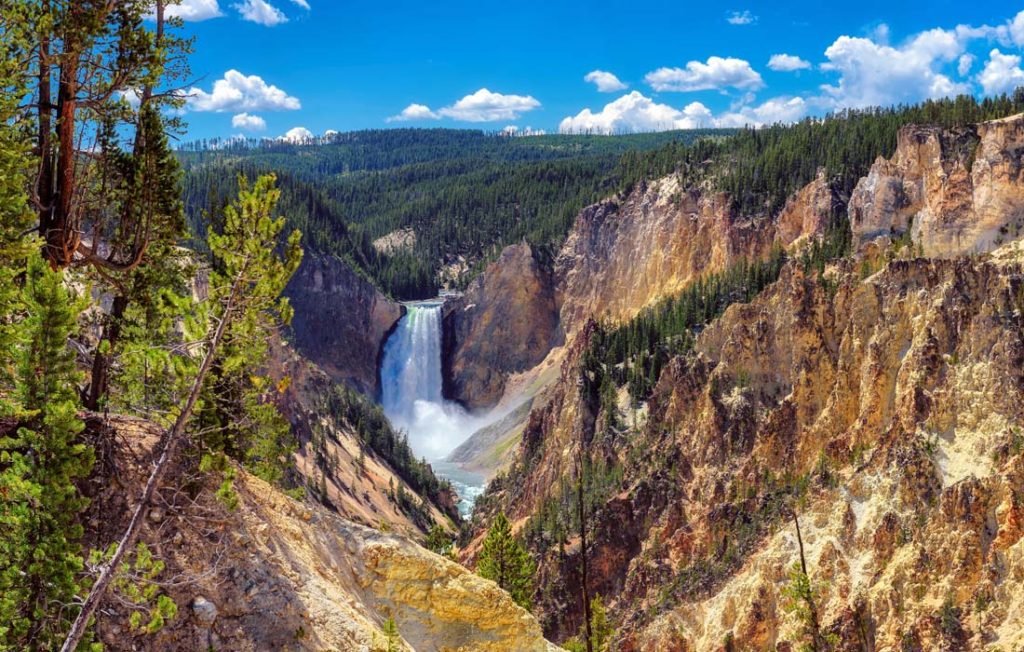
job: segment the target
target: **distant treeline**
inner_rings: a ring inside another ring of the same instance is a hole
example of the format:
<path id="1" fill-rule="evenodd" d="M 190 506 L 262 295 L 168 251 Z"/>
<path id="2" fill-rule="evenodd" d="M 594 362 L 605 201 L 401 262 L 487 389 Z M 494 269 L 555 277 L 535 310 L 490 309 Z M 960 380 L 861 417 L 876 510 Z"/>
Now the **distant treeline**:
<path id="1" fill-rule="evenodd" d="M 425 129 L 390 129 L 334 134 L 311 145 L 269 140 L 258 146 L 201 142 L 178 154 L 186 171 L 184 203 L 197 241 L 207 226 L 202 210 L 234 194 L 237 173 L 253 175 L 270 170 L 277 172 L 283 194 L 281 206 L 291 223 L 306 234 L 309 249 L 341 256 L 390 295 L 403 299 L 427 298 L 437 293 L 441 271 L 447 264 L 463 269 L 458 282 L 464 284 L 505 246 L 525 239 L 542 250 L 552 251 L 562 243 L 580 209 L 604 197 L 629 190 L 648 180 L 678 173 L 685 187 L 709 187 L 729 193 L 737 212 L 748 216 L 778 213 L 788 198 L 824 169 L 838 199 L 836 220 L 845 219 L 845 200 L 876 158 L 894 154 L 898 129 L 907 124 L 962 126 L 1024 111 L 1024 89 L 1013 94 L 980 100 L 967 96 L 883 109 L 848 110 L 791 124 L 740 130 L 697 130 L 611 136 L 591 135 L 550 135 L 510 138 L 473 130 Z M 398 229 L 413 229 L 416 243 L 406 250 L 378 252 L 372 242 Z"/>
<path id="2" fill-rule="evenodd" d="M 184 199 L 193 232 L 199 242 L 207 226 L 203 209 L 233 195 L 237 174 L 254 175 L 267 170 L 276 171 L 282 191 L 281 209 L 293 225 L 303 230 L 309 249 L 342 256 L 391 295 L 405 300 L 436 295 L 441 266 L 463 260 L 470 267 L 495 255 L 503 246 L 525 239 L 542 248 L 560 245 L 579 209 L 615 191 L 617 166 L 622 153 L 734 133 L 728 130 L 693 130 L 617 136 L 561 135 L 506 138 L 469 130 L 427 129 L 394 129 L 337 134 L 327 144 L 307 146 L 278 142 L 255 148 L 196 146 L 196 151 L 178 152 L 185 168 Z M 411 250 L 380 253 L 373 247 L 373 241 L 398 229 L 413 228 L 417 240 Z"/>

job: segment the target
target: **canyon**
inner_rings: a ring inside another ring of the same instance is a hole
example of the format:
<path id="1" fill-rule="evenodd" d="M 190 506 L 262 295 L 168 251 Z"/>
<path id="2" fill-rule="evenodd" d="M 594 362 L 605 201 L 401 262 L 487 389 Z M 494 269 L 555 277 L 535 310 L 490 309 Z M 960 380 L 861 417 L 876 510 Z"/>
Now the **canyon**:
<path id="1" fill-rule="evenodd" d="M 538 613 L 548 635 L 563 641 L 581 628 L 579 538 L 559 542 L 540 525 L 544 511 L 564 502 L 581 448 L 623 477 L 594 508 L 588 552 L 590 594 L 602 594 L 621 626 L 615 649 L 769 649 L 798 635 L 782 594 L 797 554 L 791 513 L 802 525 L 811 581 L 820 588 L 821 624 L 849 649 L 1020 646 L 1021 640 L 1022 502 L 1023 302 L 1020 233 L 1022 115 L 953 132 L 913 126 L 900 130 L 895 156 L 877 161 L 848 200 L 857 254 L 818 277 L 800 268 L 798 250 L 822 235 L 838 200 L 822 175 L 793 197 L 777 217 L 759 219 L 729 214 L 727 197 L 679 188 L 672 176 L 585 209 L 555 261 L 552 282 L 566 344 L 550 353 L 562 368 L 522 422 L 522 441 L 478 504 L 477 523 L 486 524 L 500 508 L 509 514 L 540 558 Z M 589 386 L 584 357 L 597 324 L 622 323 L 701 276 L 745 257 L 761 257 L 776 243 L 794 252 L 780 279 L 750 304 L 733 306 L 698 336 L 694 354 L 671 361 L 647 404 L 636 408 L 620 393 L 618 407 L 631 428 L 608 428 L 602 403 Z"/>
<path id="2" fill-rule="evenodd" d="M 176 505 L 171 524 L 159 513 L 145 535 L 174 573 L 195 574 L 192 593 L 174 596 L 185 615 L 153 639 L 166 646 L 217 646 L 229 649 L 375 649 L 390 615 L 410 650 L 548 650 L 582 631 L 581 568 L 586 561 L 588 594 L 601 596 L 615 628 L 612 650 L 792 649 L 803 633 L 785 598 L 797 560 L 805 556 L 821 627 L 840 650 L 1014 649 L 1024 644 L 1024 247 L 1020 241 L 1024 115 L 953 130 L 913 126 L 901 128 L 893 157 L 879 158 L 846 197 L 823 168 L 776 213 L 747 214 L 711 184 L 689 185 L 677 174 L 642 181 L 579 212 L 563 244 L 553 253 L 522 242 L 505 248 L 461 294 L 428 304 L 398 304 L 336 257 L 309 256 L 287 291 L 297 314 L 286 342 L 275 343 L 270 375 L 291 380 L 279 403 L 300 441 L 295 464 L 303 485 L 317 487 L 315 501 L 297 502 L 239 470 L 239 510 L 226 516 L 215 503 Z M 420 503 L 426 518 L 401 508 L 394 489 L 416 497 L 416 489 L 386 459 L 365 450 L 355 423 L 329 417 L 329 396 L 342 387 L 380 401 L 395 424 L 412 430 L 417 415 L 401 411 L 422 400 L 447 415 L 434 425 L 460 434 L 435 451 L 409 433 L 417 453 L 448 464 L 491 478 L 460 541 L 458 561 L 472 569 L 491 520 L 503 511 L 537 563 L 533 616 L 515 605 L 494 584 L 419 546 L 432 521 L 456 535 L 459 499 L 449 490 Z M 591 354 L 600 337 L 709 276 L 783 250 L 789 257 L 778 278 L 749 302 L 736 301 L 696 332 L 692 351 L 671 357 L 643 401 L 603 388 Z M 816 271 L 805 256 L 829 236 L 837 215 L 848 216 L 853 253 Z M 155 435 L 142 423 L 114 422 L 144 446 L 116 463 L 129 484 Z M 572 498 L 583 468 L 587 490 L 586 549 L 582 548 Z M 98 541 L 117 521 L 118 502 L 108 499 L 86 534 Z M 233 536 L 208 546 L 195 523 L 213 513 Z M 433 364 L 415 361 L 407 342 L 429 336 Z M 138 634 L 102 629 L 99 636 L 114 650 Z M 408 370 L 435 373 L 421 386 L 402 375 Z"/>

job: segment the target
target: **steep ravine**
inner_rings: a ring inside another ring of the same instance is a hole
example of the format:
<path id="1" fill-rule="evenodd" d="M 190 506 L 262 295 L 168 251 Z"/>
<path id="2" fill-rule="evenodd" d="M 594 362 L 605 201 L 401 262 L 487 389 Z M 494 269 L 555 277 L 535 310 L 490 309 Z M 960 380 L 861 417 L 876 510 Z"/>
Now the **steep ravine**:
<path id="1" fill-rule="evenodd" d="M 186 492 L 175 486 L 164 486 L 143 527 L 142 539 L 166 567 L 157 579 L 178 606 L 178 613 L 156 635 L 128 628 L 131 604 L 114 596 L 106 602 L 97 635 L 107 650 L 230 650 L 235 652 L 272 650 L 367 651 L 387 648 L 381 626 L 393 616 L 402 639 L 398 649 L 422 652 L 553 652 L 556 648 L 545 641 L 535 620 L 496 585 L 400 536 L 360 526 L 318 506 L 294 500 L 239 468 L 234 485 L 240 502 L 233 512 L 213 498 L 214 479 L 196 480 Z M 130 512 L 124 498 L 137 495 L 148 471 L 151 453 L 161 431 L 151 423 L 114 416 L 94 425 L 116 446 L 106 447 L 99 472 L 92 478 L 86 492 L 94 499 L 86 518 L 86 545 L 110 542 L 123 528 Z"/>
<path id="2" fill-rule="evenodd" d="M 559 542 L 547 535 L 540 518 L 572 473 L 580 442 L 607 468 L 620 473 L 591 515 L 590 591 L 603 596 L 619 629 L 616 645 L 623 650 L 772 649 L 796 638 L 796 621 L 783 609 L 787 573 L 797 557 L 790 509 L 798 513 L 823 624 L 848 649 L 1013 649 L 1024 644 L 1024 411 L 1024 292 L 1022 247 L 1015 240 L 1023 190 L 1020 147 L 1024 118 L 1018 116 L 955 134 L 909 126 L 902 131 L 893 161 L 880 160 L 850 199 L 850 213 L 860 254 L 828 272 L 826 283 L 791 262 L 779 280 L 749 305 L 735 305 L 700 334 L 695 352 L 668 365 L 649 403 L 636 413 L 622 400 L 625 427 L 608 431 L 581 365 L 594 318 L 621 320 L 688 283 L 701 269 L 711 271 L 734 255 L 762 251 L 775 240 L 795 246 L 822 231 L 833 200 L 817 181 L 798 193 L 779 217 L 745 231 L 743 219 L 722 220 L 701 239 L 700 220 L 716 220 L 712 198 L 690 210 L 691 231 L 662 240 L 675 255 L 643 251 L 673 210 L 655 210 L 674 179 L 651 183 L 625 202 L 585 210 L 559 259 L 560 322 L 567 336 L 560 376 L 531 411 L 510 469 L 481 501 L 480 525 L 500 508 L 508 512 L 540 558 L 538 612 L 549 636 L 562 641 L 580 628 L 578 537 Z M 887 204 L 871 196 L 895 164 L 902 197 Z M 942 208 L 953 194 L 961 198 L 961 211 Z M 864 228 L 869 211 L 880 228 Z M 977 144 L 965 158 L 962 139 Z"/>

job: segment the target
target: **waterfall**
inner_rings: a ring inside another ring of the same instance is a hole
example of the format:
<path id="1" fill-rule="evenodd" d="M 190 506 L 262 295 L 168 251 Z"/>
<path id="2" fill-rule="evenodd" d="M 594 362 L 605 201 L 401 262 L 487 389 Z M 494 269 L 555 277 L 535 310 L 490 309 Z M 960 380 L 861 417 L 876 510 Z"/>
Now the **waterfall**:
<path id="1" fill-rule="evenodd" d="M 441 460 L 475 431 L 484 424 L 484 420 L 470 415 L 459 404 L 444 400 L 442 392 L 441 351 L 441 301 L 426 301 L 406 304 L 407 311 L 386 343 L 381 370 L 382 404 L 385 412 L 394 427 L 407 433 L 411 447 L 416 454 L 432 461 Z"/>

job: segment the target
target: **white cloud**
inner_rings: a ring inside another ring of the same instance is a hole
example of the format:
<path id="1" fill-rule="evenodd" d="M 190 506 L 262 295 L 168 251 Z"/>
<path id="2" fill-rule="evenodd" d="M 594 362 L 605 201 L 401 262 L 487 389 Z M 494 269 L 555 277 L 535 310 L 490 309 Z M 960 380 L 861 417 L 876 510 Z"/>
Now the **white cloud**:
<path id="1" fill-rule="evenodd" d="M 768 63 L 768 67 L 774 71 L 785 72 L 791 72 L 811 68 L 811 64 L 807 61 L 802 59 L 798 56 L 782 53 L 772 55 Z"/>
<path id="2" fill-rule="evenodd" d="M 287 16 L 280 10 L 265 0 L 243 0 L 243 2 L 237 3 L 232 5 L 240 14 L 244 20 L 257 23 L 269 27 L 288 22 Z"/>
<path id="3" fill-rule="evenodd" d="M 307 0 L 290 0 L 295 4 L 307 10 L 311 10 L 311 6 L 309 4 Z"/>
<path id="4" fill-rule="evenodd" d="M 959 58 L 964 52 L 966 38 L 955 30 L 932 29 L 918 34 L 901 47 L 881 45 L 866 38 L 841 36 L 824 52 L 828 62 L 821 66 L 823 70 L 839 73 L 840 77 L 836 84 L 822 86 L 826 103 L 836 107 L 861 107 L 918 101 L 928 98 L 937 98 L 970 92 L 970 84 L 957 83 L 941 72 L 942 66 Z"/>
<path id="5" fill-rule="evenodd" d="M 233 112 L 295 110 L 302 108 L 300 101 L 279 88 L 268 84 L 260 77 L 255 75 L 247 76 L 236 70 L 228 70 L 222 79 L 215 81 L 211 93 L 195 87 L 189 91 L 188 106 L 191 110 L 201 112 Z"/>
<path id="6" fill-rule="evenodd" d="M 450 106 L 438 110 L 439 115 L 453 119 L 471 122 L 481 122 L 516 119 L 521 114 L 540 107 L 541 103 L 531 96 L 507 95 L 492 92 L 484 87 L 473 94 L 467 95 Z"/>
<path id="7" fill-rule="evenodd" d="M 711 126 L 712 120 L 711 111 L 701 103 L 695 102 L 680 110 L 665 104 L 655 102 L 638 91 L 632 91 L 609 103 L 600 112 L 594 113 L 589 109 L 585 109 L 575 116 L 567 117 L 560 122 L 559 131 L 563 133 L 600 133 L 604 134 L 659 131 L 678 129 L 687 129 Z"/>
<path id="8" fill-rule="evenodd" d="M 741 11 L 743 12 L 735 11 L 731 12 L 726 19 L 729 24 L 736 25 L 747 25 L 755 23 L 757 21 L 758 17 L 754 15 L 748 10 Z"/>
<path id="9" fill-rule="evenodd" d="M 498 132 L 505 137 L 520 137 L 539 136 L 546 135 L 546 131 L 542 129 L 533 129 L 530 125 L 521 130 L 517 125 L 508 125 Z"/>
<path id="10" fill-rule="evenodd" d="M 300 144 L 310 142 L 314 140 L 314 137 L 311 131 L 303 127 L 296 127 L 291 129 L 284 135 L 278 138 L 278 140 L 286 142 Z"/>
<path id="11" fill-rule="evenodd" d="M 177 17 L 185 21 L 197 22 L 223 16 L 217 0 L 181 0 L 178 4 L 166 5 L 164 14 L 166 18 Z M 155 20 L 155 8 L 152 7 L 145 17 L 150 20 Z"/>
<path id="12" fill-rule="evenodd" d="M 587 82 L 594 83 L 600 92 L 615 92 L 623 90 L 629 86 L 620 80 L 612 73 L 599 70 L 595 70 L 588 73 L 583 79 Z"/>
<path id="13" fill-rule="evenodd" d="M 997 49 L 992 49 L 989 58 L 978 78 L 986 95 L 992 95 L 1011 92 L 1019 86 L 1024 86 L 1024 72 L 1021 68 L 1021 56 L 1008 54 L 1004 55 Z"/>
<path id="14" fill-rule="evenodd" d="M 645 80 L 655 91 L 674 91 L 683 92 L 725 88 L 730 87 L 742 90 L 757 90 L 765 86 L 759 73 L 752 69 L 749 62 L 741 59 L 712 56 L 704 63 L 697 61 L 687 62 L 685 69 L 664 67 L 649 73 L 645 76 Z"/>
<path id="15" fill-rule="evenodd" d="M 1007 28 L 1009 40 L 1015 45 L 1024 49 L 1024 11 L 1020 11 L 1015 17 L 1008 22 Z"/>
<path id="16" fill-rule="evenodd" d="M 715 127 L 735 127 L 750 126 L 757 127 L 779 123 L 792 123 L 802 118 L 808 113 L 808 103 L 801 97 L 779 97 L 770 99 L 757 106 L 745 106 L 720 116 L 714 122 Z"/>
<path id="17" fill-rule="evenodd" d="M 597 133 L 608 134 L 719 127 L 762 126 L 779 122 L 787 123 L 801 119 L 808 113 L 809 103 L 800 97 L 779 97 L 768 100 L 757 106 L 739 106 L 717 117 L 701 102 L 693 102 L 680 109 L 654 101 L 635 90 L 611 102 L 598 112 L 585 109 L 575 116 L 567 117 L 560 122 L 559 131 L 563 133 Z"/>
<path id="18" fill-rule="evenodd" d="M 970 71 L 974 63 L 975 59 L 974 55 L 970 54 L 964 54 L 959 57 L 957 70 L 960 76 L 966 76 Z"/>
<path id="19" fill-rule="evenodd" d="M 253 115 L 243 112 L 232 117 L 232 127 L 249 131 L 261 131 L 266 129 L 266 123 L 264 119 L 257 115 Z"/>
<path id="20" fill-rule="evenodd" d="M 416 120 L 424 120 L 428 119 L 432 120 L 441 118 L 427 106 L 422 104 L 413 103 L 408 106 L 399 114 L 386 119 L 387 122 L 392 122 Z"/>

